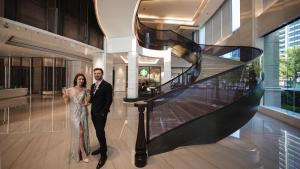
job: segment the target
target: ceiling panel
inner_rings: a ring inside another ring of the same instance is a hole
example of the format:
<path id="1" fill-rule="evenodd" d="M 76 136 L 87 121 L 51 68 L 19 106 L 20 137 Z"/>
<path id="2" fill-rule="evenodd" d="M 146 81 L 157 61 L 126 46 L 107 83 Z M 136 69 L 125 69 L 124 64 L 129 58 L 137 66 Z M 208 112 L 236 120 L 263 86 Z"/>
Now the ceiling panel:
<path id="1" fill-rule="evenodd" d="M 193 19 L 200 5 L 203 1 L 204 0 L 159 0 L 161 1 L 154 0 L 150 1 L 145 0 L 147 1 L 141 1 L 141 3 L 138 11 L 141 16 L 145 15 L 162 18 L 176 18 L 189 21 Z"/>

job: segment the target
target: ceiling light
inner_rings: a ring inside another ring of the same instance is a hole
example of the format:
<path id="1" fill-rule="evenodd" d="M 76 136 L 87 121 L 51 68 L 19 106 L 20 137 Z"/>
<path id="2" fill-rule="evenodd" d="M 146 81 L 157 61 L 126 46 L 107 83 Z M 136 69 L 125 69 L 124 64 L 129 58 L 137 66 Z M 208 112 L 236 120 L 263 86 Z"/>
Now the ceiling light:
<path id="1" fill-rule="evenodd" d="M 159 60 L 158 58 L 147 58 L 146 60 L 146 57 L 143 61 L 143 59 L 141 59 L 145 57 L 141 57 L 139 59 L 139 64 L 157 64 Z M 121 55 L 120 57 L 124 62 L 124 63 L 128 64 L 128 59 Z"/>
<path id="2" fill-rule="evenodd" d="M 180 26 L 179 26 L 178 30 L 199 30 L 199 27 L 197 26 L 186 26 L 182 25 Z"/>
<path id="3" fill-rule="evenodd" d="M 86 47 L 84 50 L 84 54 L 87 55 L 88 51 L 88 49 Z"/>
<path id="4" fill-rule="evenodd" d="M 195 23 L 192 21 L 186 21 L 172 20 L 165 20 L 162 22 L 170 24 L 185 25 L 192 25 Z"/>
<path id="5" fill-rule="evenodd" d="M 173 20 L 186 21 L 191 21 L 189 22 L 193 21 L 193 18 L 187 18 L 173 17 L 164 17 L 161 19 L 169 20 Z"/>
<path id="6" fill-rule="evenodd" d="M 188 21 L 193 21 L 193 18 L 189 18 L 173 17 L 161 17 L 154 15 L 149 15 L 139 14 L 138 17 L 142 19 L 153 19 L 168 20 L 173 20 Z"/>
<path id="7" fill-rule="evenodd" d="M 142 64 L 157 64 L 159 60 L 160 59 L 153 59 L 153 61 L 143 61 L 139 60 L 139 63 Z"/>
<path id="8" fill-rule="evenodd" d="M 160 17 L 153 15 L 149 15 L 139 14 L 138 17 L 144 19 L 159 19 Z"/>
<path id="9" fill-rule="evenodd" d="M 128 64 L 128 60 L 126 59 L 121 55 L 121 57 L 120 55 L 121 59 L 125 62 L 124 63 Z"/>

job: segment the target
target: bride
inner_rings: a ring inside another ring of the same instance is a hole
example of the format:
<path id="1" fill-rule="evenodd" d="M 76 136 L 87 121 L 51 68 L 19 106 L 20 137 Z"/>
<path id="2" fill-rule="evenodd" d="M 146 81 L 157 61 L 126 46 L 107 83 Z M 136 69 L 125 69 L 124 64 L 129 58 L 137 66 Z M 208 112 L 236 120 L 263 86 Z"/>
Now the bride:
<path id="1" fill-rule="evenodd" d="M 69 89 L 64 90 L 63 95 L 64 102 L 69 105 L 70 122 L 71 136 L 71 158 L 77 161 L 81 159 L 85 162 L 88 162 L 89 146 L 89 140 L 88 119 L 88 115 L 87 108 L 89 97 L 89 93 L 86 87 L 86 77 L 80 73 L 75 76 L 73 83 L 73 87 L 67 88 Z"/>

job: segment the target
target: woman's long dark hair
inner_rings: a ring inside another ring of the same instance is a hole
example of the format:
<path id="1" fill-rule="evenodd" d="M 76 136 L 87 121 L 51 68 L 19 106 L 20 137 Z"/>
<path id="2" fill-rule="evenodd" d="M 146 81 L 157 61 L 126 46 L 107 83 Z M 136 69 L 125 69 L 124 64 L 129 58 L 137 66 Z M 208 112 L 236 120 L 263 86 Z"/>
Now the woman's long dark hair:
<path id="1" fill-rule="evenodd" d="M 84 82 L 81 87 L 86 87 L 86 77 L 83 75 L 85 74 L 80 73 L 76 74 L 76 75 L 73 81 L 73 86 L 76 86 L 77 84 L 77 80 L 79 76 L 82 76 L 84 78 Z"/>

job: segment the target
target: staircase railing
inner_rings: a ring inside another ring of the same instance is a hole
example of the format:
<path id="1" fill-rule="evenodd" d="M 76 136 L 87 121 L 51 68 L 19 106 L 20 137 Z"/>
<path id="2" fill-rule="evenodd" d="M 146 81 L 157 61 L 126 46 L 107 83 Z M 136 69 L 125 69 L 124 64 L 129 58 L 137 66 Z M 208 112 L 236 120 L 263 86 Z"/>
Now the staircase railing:
<path id="1" fill-rule="evenodd" d="M 174 55 L 183 59 L 192 64 L 193 65 L 184 72 L 165 83 L 153 89 L 152 93 L 156 95 L 162 93 L 166 93 L 172 90 L 181 86 L 189 84 L 195 81 L 200 74 L 201 66 L 201 47 L 196 43 L 183 36 L 182 36 L 171 30 L 156 30 L 152 28 L 148 27 L 141 23 L 136 16 L 135 31 L 137 39 L 140 46 L 151 49 L 156 50 L 165 50 L 171 47 L 173 55 Z"/>

